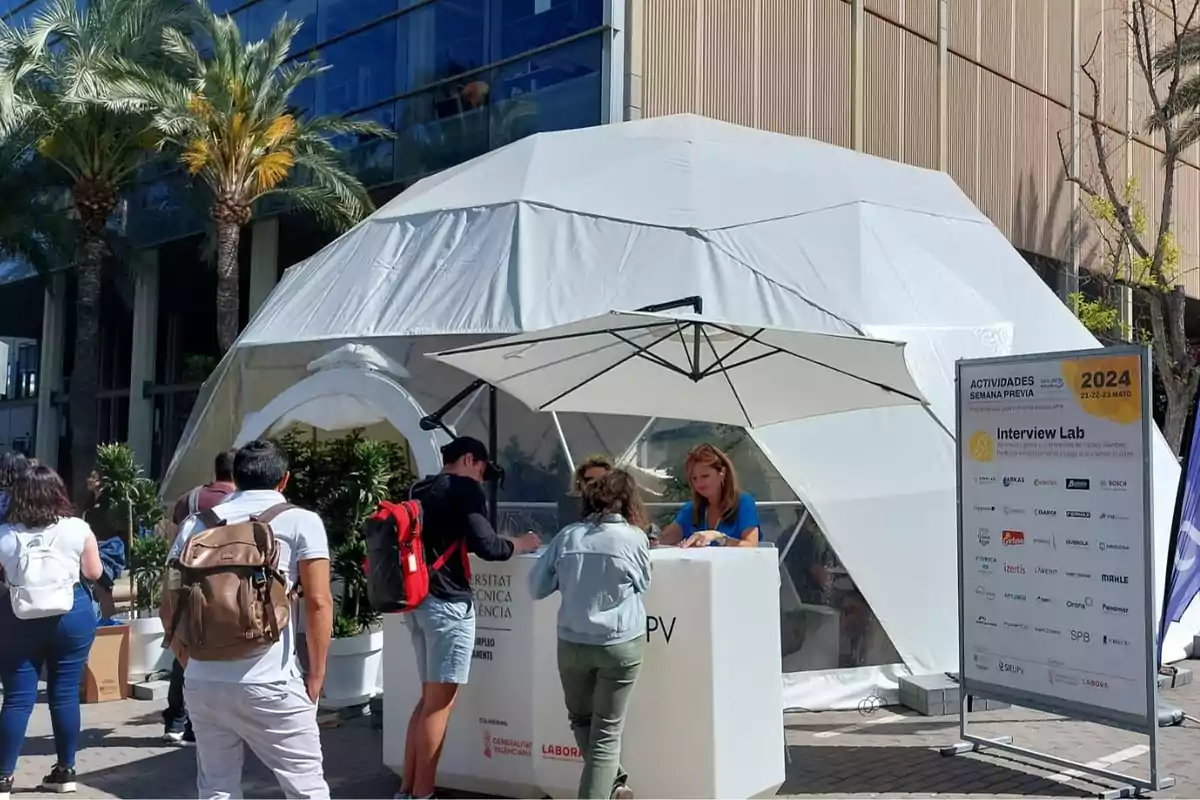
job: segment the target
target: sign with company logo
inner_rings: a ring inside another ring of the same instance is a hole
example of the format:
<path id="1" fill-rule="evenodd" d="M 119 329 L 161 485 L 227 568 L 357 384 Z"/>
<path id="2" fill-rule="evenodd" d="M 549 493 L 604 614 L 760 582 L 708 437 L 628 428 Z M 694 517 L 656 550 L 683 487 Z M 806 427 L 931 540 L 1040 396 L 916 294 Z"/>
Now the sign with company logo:
<path id="1" fill-rule="evenodd" d="M 1155 682 L 1147 667 L 1151 636 L 1146 623 L 1148 525 L 1145 492 L 1149 448 L 1147 366 L 1144 349 L 1111 348 L 1102 350 L 958 362 L 959 468 L 961 648 L 974 655 L 977 668 L 962 675 L 962 691 L 1057 713 L 1081 713 L 1090 720 L 1151 725 L 1156 713 L 1146 700 Z"/>
<path id="2" fill-rule="evenodd" d="M 1025 544 L 1025 535 L 1023 531 L 1008 530 L 1002 531 L 1002 543 L 1006 546 L 1018 546 Z"/>

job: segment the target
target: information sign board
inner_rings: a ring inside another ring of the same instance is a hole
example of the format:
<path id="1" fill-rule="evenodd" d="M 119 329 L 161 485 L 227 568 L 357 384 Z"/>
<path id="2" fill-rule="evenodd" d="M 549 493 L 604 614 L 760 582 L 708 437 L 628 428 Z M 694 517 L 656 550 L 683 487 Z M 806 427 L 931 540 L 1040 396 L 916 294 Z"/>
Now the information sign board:
<path id="1" fill-rule="evenodd" d="M 960 639 L 962 692 L 1143 731 L 1157 729 L 1150 500 L 1151 421 L 1145 349 L 1130 347 L 958 362 Z"/>

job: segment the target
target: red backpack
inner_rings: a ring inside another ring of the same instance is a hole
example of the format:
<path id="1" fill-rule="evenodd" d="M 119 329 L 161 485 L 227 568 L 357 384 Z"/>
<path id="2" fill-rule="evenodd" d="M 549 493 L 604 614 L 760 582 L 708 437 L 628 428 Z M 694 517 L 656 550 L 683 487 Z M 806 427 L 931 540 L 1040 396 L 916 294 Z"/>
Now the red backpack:
<path id="1" fill-rule="evenodd" d="M 466 549 L 461 540 L 456 541 L 429 566 L 426 562 L 422 511 L 419 501 L 409 500 L 398 503 L 383 501 L 365 524 L 364 536 L 367 549 L 367 557 L 363 565 L 367 580 L 368 601 L 375 611 L 385 613 L 409 611 L 419 606 L 429 594 L 430 572 L 439 570 L 456 552 L 461 557 L 468 582 L 471 576 L 469 560 Z"/>

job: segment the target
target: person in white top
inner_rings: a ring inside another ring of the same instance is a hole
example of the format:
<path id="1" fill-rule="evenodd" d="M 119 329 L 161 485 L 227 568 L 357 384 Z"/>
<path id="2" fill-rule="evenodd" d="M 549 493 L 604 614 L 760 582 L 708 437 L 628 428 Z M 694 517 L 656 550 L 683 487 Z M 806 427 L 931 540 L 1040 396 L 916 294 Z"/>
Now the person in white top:
<path id="1" fill-rule="evenodd" d="M 185 698 L 196 738 L 198 795 L 203 798 L 241 797 L 243 742 L 271 770 L 288 798 L 329 798 L 329 789 L 325 780 L 316 705 L 324 680 L 326 655 L 332 631 L 332 599 L 330 589 L 329 549 L 325 528 L 318 514 L 294 507 L 282 512 L 269 523 L 279 548 L 279 568 L 291 589 L 299 582 L 304 588 L 303 599 L 307 620 L 308 673 L 302 676 L 296 657 L 292 623 L 280 631 L 280 639 L 257 659 L 222 661 L 187 659 L 187 651 L 173 642 L 176 654 L 185 665 Z M 270 441 L 253 441 L 237 451 L 232 472 L 237 490 L 211 509 L 213 515 L 229 524 L 243 522 L 287 501 L 282 494 L 289 478 L 287 455 Z M 168 560 L 177 560 L 189 538 L 206 529 L 200 515 L 194 515 L 183 521 Z"/>
<path id="2" fill-rule="evenodd" d="M 95 537 L 87 523 L 75 516 L 62 480 L 52 469 L 39 465 L 25 472 L 13 483 L 5 525 L 0 526 L 0 568 L 9 587 L 0 600 L 0 681 L 4 688 L 3 706 L 0 710 L 0 800 L 9 800 L 16 766 L 37 694 L 39 675 L 44 665 L 48 676 L 47 692 L 57 757 L 55 766 L 39 785 L 43 790 L 60 793 L 76 791 L 75 760 L 81 725 L 79 696 L 81 681 L 97 624 L 90 594 L 79 579 L 96 580 L 103 570 Z"/>

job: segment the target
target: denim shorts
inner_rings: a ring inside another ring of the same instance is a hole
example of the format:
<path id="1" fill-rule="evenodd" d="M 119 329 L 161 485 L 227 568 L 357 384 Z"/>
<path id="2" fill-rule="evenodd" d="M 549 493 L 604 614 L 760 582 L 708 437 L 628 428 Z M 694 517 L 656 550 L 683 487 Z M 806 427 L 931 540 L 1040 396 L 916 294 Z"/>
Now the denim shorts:
<path id="1" fill-rule="evenodd" d="M 467 684 L 475 637 L 475 615 L 473 604 L 465 601 L 446 601 L 430 595 L 414 610 L 406 614 L 406 622 L 411 634 L 421 683 Z"/>

